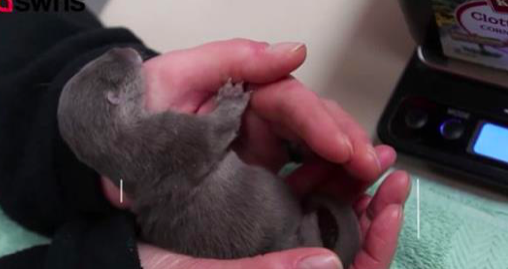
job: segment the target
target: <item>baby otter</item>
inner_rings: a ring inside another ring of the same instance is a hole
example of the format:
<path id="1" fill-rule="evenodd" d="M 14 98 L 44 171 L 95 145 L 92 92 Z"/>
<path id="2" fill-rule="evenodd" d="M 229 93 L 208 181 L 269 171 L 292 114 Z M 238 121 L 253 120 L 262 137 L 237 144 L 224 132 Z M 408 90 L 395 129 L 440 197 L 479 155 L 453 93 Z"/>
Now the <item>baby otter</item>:
<path id="1" fill-rule="evenodd" d="M 301 204 L 284 181 L 265 169 L 244 163 L 230 147 L 240 128 L 242 115 L 248 104 L 251 93 L 245 92 L 241 84 L 226 83 L 218 92 L 215 109 L 207 115 L 193 115 L 173 112 L 151 113 L 145 107 L 145 87 L 141 57 L 135 50 L 127 48 L 117 48 L 109 51 L 83 68 L 66 84 L 61 95 L 58 110 L 58 119 L 61 135 L 78 158 L 101 174 L 108 177 L 117 185 L 123 180 L 124 190 L 132 201 L 132 210 L 135 214 L 143 239 L 156 245 L 178 253 L 199 257 L 229 259 L 253 256 L 269 252 L 299 247 L 326 247 L 336 252 L 341 258 L 346 267 L 351 263 L 360 245 L 359 229 L 356 217 L 350 207 L 322 197 L 314 197 Z"/>

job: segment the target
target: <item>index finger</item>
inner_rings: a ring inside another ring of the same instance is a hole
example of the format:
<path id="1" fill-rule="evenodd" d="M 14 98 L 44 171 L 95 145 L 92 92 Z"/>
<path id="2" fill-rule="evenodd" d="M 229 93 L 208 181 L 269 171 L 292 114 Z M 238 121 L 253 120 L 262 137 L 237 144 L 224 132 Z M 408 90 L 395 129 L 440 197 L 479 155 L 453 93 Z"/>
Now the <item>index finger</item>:
<path id="1" fill-rule="evenodd" d="M 174 80 L 180 81 L 191 89 L 199 89 L 215 91 L 231 78 L 235 81 L 247 81 L 253 83 L 269 83 L 286 76 L 299 67 L 304 61 L 306 57 L 306 48 L 303 43 L 291 42 L 286 42 L 270 45 L 265 42 L 259 42 L 246 39 L 233 39 L 222 41 L 212 42 L 192 48 L 169 52 L 146 62 L 147 65 L 161 65 L 162 73 L 166 72 Z"/>
<path id="2" fill-rule="evenodd" d="M 164 89 L 165 94 L 161 95 L 159 91 L 147 91 L 147 105 L 153 112 L 161 112 L 167 110 L 169 103 L 173 109 L 185 111 L 194 110 L 215 95 L 218 89 L 231 79 L 235 82 L 243 81 L 251 83 L 268 83 L 273 82 L 288 75 L 302 64 L 306 57 L 306 46 L 302 43 L 287 42 L 270 45 L 266 43 L 243 39 L 234 39 L 209 43 L 193 48 L 173 51 L 154 58 L 144 63 L 144 67 L 148 89 Z M 182 103 L 192 107 L 178 108 Z"/>
<path id="3" fill-rule="evenodd" d="M 344 163 L 349 161 L 353 150 L 351 142 L 344 132 L 333 120 L 318 96 L 313 92 L 307 89 L 297 80 L 293 78 L 288 78 L 278 82 L 263 86 L 255 91 L 252 97 L 251 103 L 251 107 L 256 113 L 269 122 L 281 125 L 288 129 L 304 141 L 315 152 L 326 160 L 336 163 Z"/>

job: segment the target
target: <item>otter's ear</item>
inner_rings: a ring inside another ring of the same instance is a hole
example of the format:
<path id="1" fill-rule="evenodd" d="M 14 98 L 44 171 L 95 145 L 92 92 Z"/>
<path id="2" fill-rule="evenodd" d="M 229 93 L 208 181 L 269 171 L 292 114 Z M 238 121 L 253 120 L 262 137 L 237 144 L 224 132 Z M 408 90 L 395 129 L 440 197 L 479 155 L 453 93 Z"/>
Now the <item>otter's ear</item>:
<path id="1" fill-rule="evenodd" d="M 106 96 L 107 100 L 112 104 L 114 105 L 118 105 L 122 102 L 121 101 L 119 94 L 111 91 L 107 91 Z"/>

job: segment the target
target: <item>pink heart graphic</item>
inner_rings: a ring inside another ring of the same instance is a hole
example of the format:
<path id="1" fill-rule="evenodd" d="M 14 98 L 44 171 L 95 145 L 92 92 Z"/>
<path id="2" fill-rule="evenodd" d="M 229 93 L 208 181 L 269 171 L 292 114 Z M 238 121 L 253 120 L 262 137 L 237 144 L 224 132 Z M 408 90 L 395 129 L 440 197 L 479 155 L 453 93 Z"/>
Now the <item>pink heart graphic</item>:
<path id="1" fill-rule="evenodd" d="M 4 0 L 0 0 L 0 12 L 9 13 L 13 12 L 13 0 Z M 6 1 L 6 4 L 2 5 L 2 3 L 5 1 Z"/>

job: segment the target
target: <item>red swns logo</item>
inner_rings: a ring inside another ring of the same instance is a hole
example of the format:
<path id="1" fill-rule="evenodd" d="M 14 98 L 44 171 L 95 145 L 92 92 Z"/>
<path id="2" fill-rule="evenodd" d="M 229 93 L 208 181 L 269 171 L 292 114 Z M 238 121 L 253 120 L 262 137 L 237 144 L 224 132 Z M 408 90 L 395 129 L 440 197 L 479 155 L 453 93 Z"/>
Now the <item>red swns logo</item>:
<path id="1" fill-rule="evenodd" d="M 502 13 L 508 13 L 508 0 L 488 0 L 488 1 L 495 12 Z"/>
<path id="2" fill-rule="evenodd" d="M 12 13 L 14 5 L 13 4 L 13 0 L 0 0 L 0 12 L 7 13 Z"/>
<path id="3" fill-rule="evenodd" d="M 84 11 L 86 7 L 82 0 L 0 0 L 0 13 L 25 12 L 31 11 L 40 12 L 77 12 Z"/>

